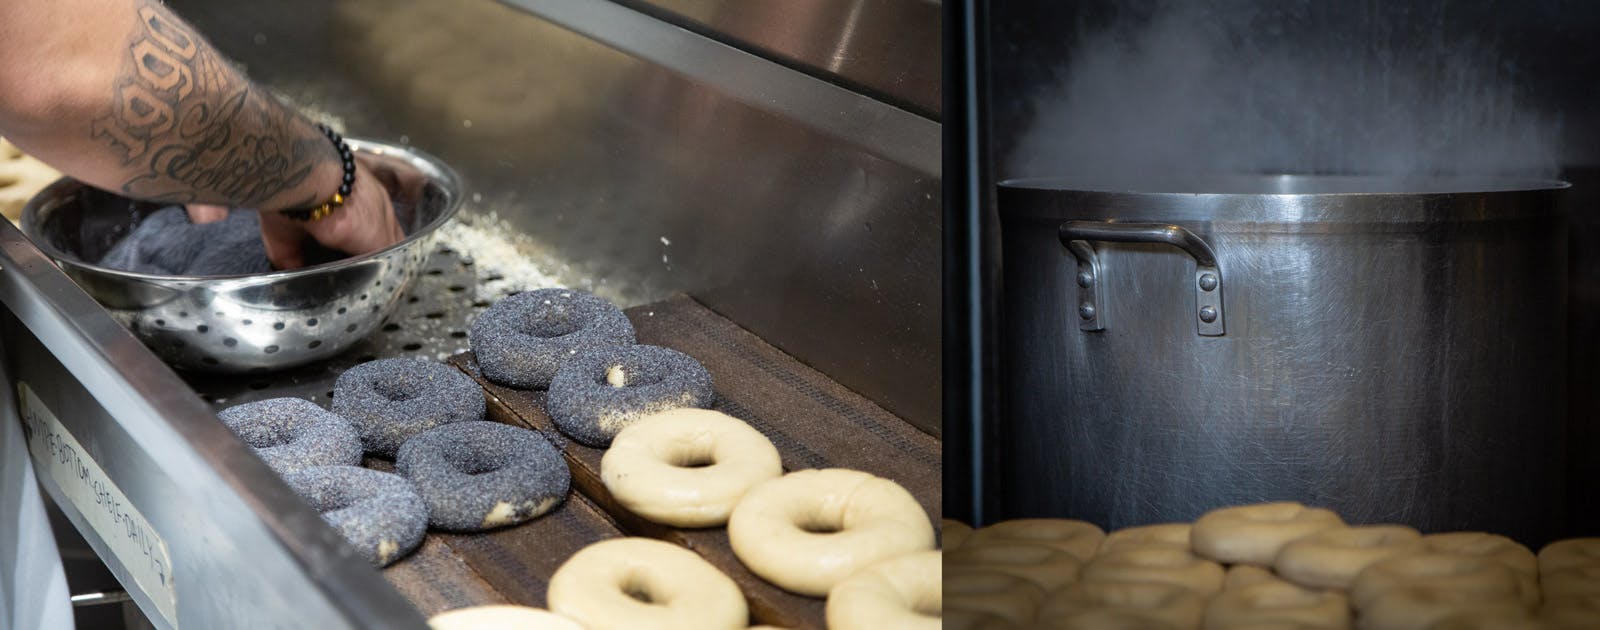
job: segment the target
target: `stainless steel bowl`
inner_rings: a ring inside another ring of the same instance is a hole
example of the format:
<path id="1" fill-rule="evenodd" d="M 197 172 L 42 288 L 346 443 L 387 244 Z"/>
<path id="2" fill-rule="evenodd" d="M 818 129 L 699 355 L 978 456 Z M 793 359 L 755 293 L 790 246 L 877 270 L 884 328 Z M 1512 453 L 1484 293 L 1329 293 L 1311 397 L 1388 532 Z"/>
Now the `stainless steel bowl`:
<path id="1" fill-rule="evenodd" d="M 395 308 L 422 270 L 436 229 L 452 218 L 461 205 L 462 185 L 458 175 L 437 159 L 409 148 L 367 140 L 348 139 L 350 146 L 389 188 L 406 239 L 378 252 L 289 271 L 247 276 L 163 276 L 120 271 L 85 262 L 98 259 L 144 217 L 162 205 L 127 200 L 69 179 L 58 180 L 30 201 L 24 209 L 20 229 L 63 270 L 165 361 L 178 368 L 232 372 L 261 372 L 291 367 L 333 356 L 372 332 Z"/>

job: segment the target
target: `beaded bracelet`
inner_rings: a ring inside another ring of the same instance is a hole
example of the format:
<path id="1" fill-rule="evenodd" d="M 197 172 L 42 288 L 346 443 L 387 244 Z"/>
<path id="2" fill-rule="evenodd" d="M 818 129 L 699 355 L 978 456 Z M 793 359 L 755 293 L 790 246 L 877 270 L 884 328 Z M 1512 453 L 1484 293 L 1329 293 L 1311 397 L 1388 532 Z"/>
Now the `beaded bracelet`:
<path id="1" fill-rule="evenodd" d="M 282 213 L 292 219 L 300 221 L 317 221 L 331 215 L 333 211 L 344 204 L 351 192 L 355 176 L 353 153 L 342 137 L 330 127 L 322 123 L 316 123 L 316 128 L 325 135 L 338 151 L 342 163 L 343 177 L 338 190 L 330 200 L 318 206 L 310 208 L 283 210 Z"/>

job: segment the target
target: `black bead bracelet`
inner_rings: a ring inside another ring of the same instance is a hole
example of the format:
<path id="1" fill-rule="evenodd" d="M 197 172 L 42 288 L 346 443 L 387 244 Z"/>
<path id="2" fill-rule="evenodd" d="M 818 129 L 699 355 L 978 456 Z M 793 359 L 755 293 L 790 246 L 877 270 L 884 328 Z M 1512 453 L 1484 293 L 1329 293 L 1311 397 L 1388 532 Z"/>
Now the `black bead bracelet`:
<path id="1" fill-rule="evenodd" d="M 355 176 L 355 167 L 353 153 L 349 146 L 339 134 L 330 127 L 322 123 L 317 123 L 316 128 L 332 142 L 339 154 L 343 173 L 341 184 L 331 199 L 321 205 L 309 208 L 283 210 L 282 213 L 292 219 L 300 221 L 316 221 L 331 215 L 334 210 L 343 205 L 349 196 L 353 187 Z"/>

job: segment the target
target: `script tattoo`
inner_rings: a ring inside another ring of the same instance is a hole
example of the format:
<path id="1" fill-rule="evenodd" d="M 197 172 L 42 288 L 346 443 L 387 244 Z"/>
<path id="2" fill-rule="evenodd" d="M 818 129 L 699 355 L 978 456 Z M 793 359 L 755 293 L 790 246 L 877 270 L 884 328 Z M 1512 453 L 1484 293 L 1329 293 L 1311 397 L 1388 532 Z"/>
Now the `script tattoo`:
<path id="1" fill-rule="evenodd" d="M 330 144 L 305 121 L 250 83 L 205 42 L 157 5 L 144 5 L 137 12 L 143 29 L 130 45 L 128 62 L 114 89 L 116 97 L 110 114 L 92 122 L 91 137 L 104 142 L 137 174 L 123 184 L 122 191 L 132 197 L 174 203 L 198 201 L 222 202 L 254 208 L 281 192 L 301 184 L 319 163 L 334 159 Z"/>

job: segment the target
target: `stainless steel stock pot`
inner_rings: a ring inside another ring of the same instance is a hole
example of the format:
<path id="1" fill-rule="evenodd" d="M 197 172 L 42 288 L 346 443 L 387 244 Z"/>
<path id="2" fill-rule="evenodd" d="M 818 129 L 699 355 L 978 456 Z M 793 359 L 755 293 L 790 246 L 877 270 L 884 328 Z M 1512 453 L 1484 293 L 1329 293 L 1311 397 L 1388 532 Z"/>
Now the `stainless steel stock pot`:
<path id="1" fill-rule="evenodd" d="M 1402 522 L 1425 530 L 1472 529 L 1504 533 L 1537 545 L 1560 528 L 1565 472 L 1565 230 L 1559 205 L 1566 183 L 1536 180 L 1267 176 L 1190 179 L 1132 185 L 1059 179 L 1002 181 L 998 191 L 1003 243 L 1003 339 L 999 487 L 1003 516 L 1045 515 L 1081 518 L 1109 527 L 1193 519 L 1212 507 L 1269 500 L 1293 500 L 1333 508 L 1352 522 Z"/>

